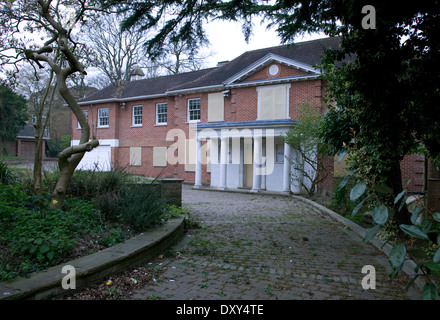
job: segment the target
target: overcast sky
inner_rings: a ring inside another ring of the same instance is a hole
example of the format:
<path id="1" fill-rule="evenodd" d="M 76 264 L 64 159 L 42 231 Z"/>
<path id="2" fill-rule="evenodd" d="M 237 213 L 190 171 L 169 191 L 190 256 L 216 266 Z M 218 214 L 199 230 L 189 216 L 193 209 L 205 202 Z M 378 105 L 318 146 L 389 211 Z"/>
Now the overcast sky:
<path id="1" fill-rule="evenodd" d="M 241 29 L 241 24 L 237 23 L 227 22 L 221 21 L 223 22 L 210 22 L 206 27 L 206 32 L 209 38 L 211 45 L 205 51 L 211 52 L 213 54 L 208 58 L 209 62 L 207 62 L 206 67 L 214 67 L 219 61 L 229 61 L 237 57 L 247 51 L 281 45 L 280 40 L 275 30 L 267 30 L 265 26 L 255 23 L 252 35 L 248 44 L 244 41 L 244 36 Z M 298 36 L 295 40 L 295 42 L 305 41 L 325 37 L 322 33 L 313 35 Z"/>

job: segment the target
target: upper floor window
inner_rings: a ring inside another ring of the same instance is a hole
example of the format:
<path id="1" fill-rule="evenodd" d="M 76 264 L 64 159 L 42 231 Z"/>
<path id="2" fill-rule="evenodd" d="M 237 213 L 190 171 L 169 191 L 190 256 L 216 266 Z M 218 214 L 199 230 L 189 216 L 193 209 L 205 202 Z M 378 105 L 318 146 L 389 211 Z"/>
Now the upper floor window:
<path id="1" fill-rule="evenodd" d="M 200 116 L 201 102 L 200 98 L 196 98 L 198 99 L 189 99 L 188 102 L 188 122 L 200 121 Z"/>
<path id="2" fill-rule="evenodd" d="M 158 103 L 156 106 L 156 124 L 158 125 L 163 124 L 167 124 L 167 103 Z"/>
<path id="3" fill-rule="evenodd" d="M 109 125 L 109 108 L 99 108 L 98 111 L 98 127 L 108 127 Z"/>
<path id="4" fill-rule="evenodd" d="M 132 125 L 135 126 L 141 126 L 142 124 L 142 112 L 143 110 L 142 105 L 136 105 L 138 106 L 133 106 L 133 110 Z"/>
<path id="5" fill-rule="evenodd" d="M 82 111 L 85 116 L 87 121 L 88 121 L 88 110 L 82 110 Z M 81 126 L 79 120 L 78 123 L 78 129 L 81 129 Z"/>

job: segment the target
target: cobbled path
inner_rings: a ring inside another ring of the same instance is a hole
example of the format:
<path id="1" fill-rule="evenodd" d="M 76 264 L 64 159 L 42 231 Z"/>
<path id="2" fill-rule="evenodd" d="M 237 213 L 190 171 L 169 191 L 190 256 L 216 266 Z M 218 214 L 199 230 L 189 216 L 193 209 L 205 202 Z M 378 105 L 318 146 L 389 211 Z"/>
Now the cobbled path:
<path id="1" fill-rule="evenodd" d="M 299 201 L 288 197 L 266 195 L 194 190 L 184 185 L 183 194 L 184 208 L 188 210 L 191 221 L 198 223 L 202 228 L 190 230 L 181 242 L 172 248 L 168 257 L 150 262 L 150 267 L 157 272 L 157 277 L 133 294 L 129 299 L 212 300 L 267 300 L 271 299 L 290 300 L 331 300 L 352 299 L 387 300 L 420 299 L 422 293 L 416 288 L 405 291 L 408 278 L 402 275 L 392 281 L 388 278 L 389 264 L 385 255 L 371 244 L 365 244 L 359 236 L 334 220 Z M 364 265 L 373 265 L 376 272 L 376 289 L 363 289 L 361 283 L 366 274 L 361 273 Z"/>

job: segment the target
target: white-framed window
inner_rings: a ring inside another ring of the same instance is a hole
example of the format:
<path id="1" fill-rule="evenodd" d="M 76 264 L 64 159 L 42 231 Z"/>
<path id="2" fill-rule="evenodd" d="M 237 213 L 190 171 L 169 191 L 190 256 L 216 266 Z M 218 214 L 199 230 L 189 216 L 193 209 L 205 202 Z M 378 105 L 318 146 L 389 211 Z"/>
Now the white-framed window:
<path id="1" fill-rule="evenodd" d="M 142 126 L 142 117 L 143 109 L 142 105 L 135 105 L 134 107 L 133 105 L 132 116 L 132 126 Z"/>
<path id="2" fill-rule="evenodd" d="M 188 102 L 188 122 L 193 122 L 200 121 L 201 99 L 199 98 L 196 99 L 189 99 Z"/>
<path id="3" fill-rule="evenodd" d="M 156 106 L 156 124 L 158 125 L 162 125 L 167 124 L 167 103 L 158 103 Z"/>
<path id="4" fill-rule="evenodd" d="M 82 111 L 85 116 L 87 121 L 88 121 L 88 110 L 82 110 Z M 78 120 L 78 129 L 81 129 L 81 126 Z"/>
<path id="5" fill-rule="evenodd" d="M 98 111 L 98 128 L 109 127 L 109 108 L 99 108 Z"/>

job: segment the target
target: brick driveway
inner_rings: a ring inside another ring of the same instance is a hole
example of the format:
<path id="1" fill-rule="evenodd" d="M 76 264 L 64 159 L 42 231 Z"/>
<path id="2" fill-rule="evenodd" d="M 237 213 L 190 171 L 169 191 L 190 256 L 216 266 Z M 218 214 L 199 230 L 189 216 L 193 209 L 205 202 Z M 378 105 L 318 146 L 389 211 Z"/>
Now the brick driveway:
<path id="1" fill-rule="evenodd" d="M 183 194 L 184 207 L 189 210 L 190 219 L 200 224 L 203 228 L 190 230 L 182 241 L 171 249 L 173 253 L 169 257 L 151 263 L 150 267 L 157 271 L 157 277 L 128 298 L 132 299 L 211 300 L 244 299 L 248 300 L 289 299 L 317 300 L 330 299 L 399 299 L 420 299 L 421 293 L 415 287 L 405 293 L 405 287 L 408 279 L 403 275 L 392 281 L 388 279 L 389 265 L 386 256 L 372 245 L 363 243 L 359 236 L 327 216 L 290 197 L 237 193 L 194 190 L 184 185 Z M 361 272 L 364 265 L 373 265 L 376 272 L 376 289 L 362 289 L 361 281 L 366 275 Z"/>

